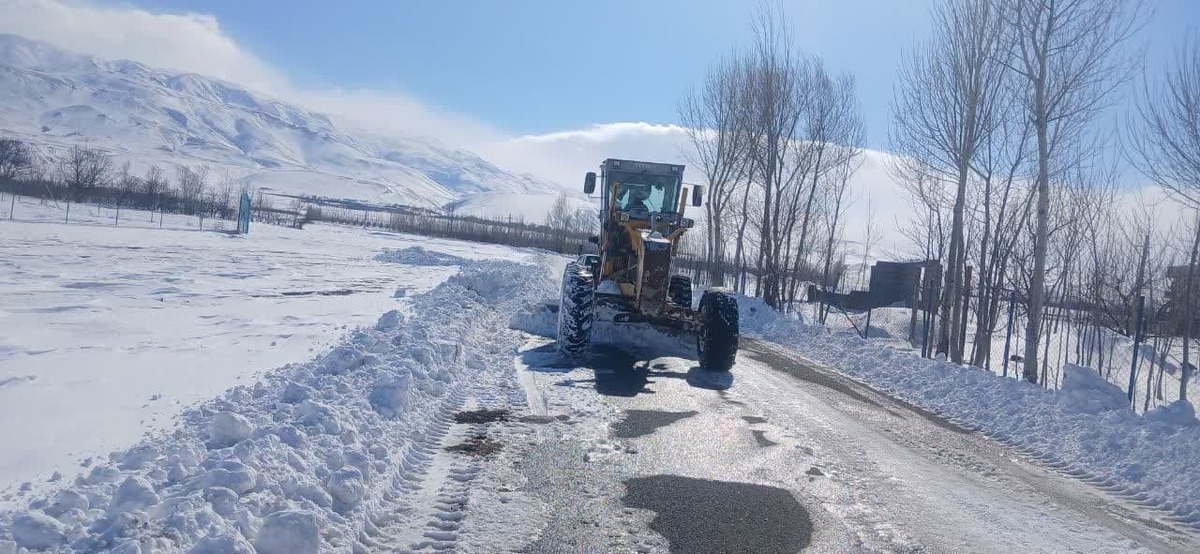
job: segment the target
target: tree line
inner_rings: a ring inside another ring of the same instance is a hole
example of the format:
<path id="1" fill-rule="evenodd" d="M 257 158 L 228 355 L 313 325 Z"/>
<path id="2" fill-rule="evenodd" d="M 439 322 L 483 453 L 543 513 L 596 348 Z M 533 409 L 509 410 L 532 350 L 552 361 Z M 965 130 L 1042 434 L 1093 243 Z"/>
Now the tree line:
<path id="1" fill-rule="evenodd" d="M 1134 336 L 1140 312 L 1151 326 L 1189 338 L 1195 331 L 1200 222 L 1200 46 L 1192 39 L 1178 49 L 1172 64 L 1161 73 L 1147 72 L 1137 89 L 1134 114 L 1114 129 L 1109 117 L 1136 80 L 1141 60 L 1131 40 L 1150 18 L 1150 4 L 1139 0 L 942 0 L 933 8 L 932 34 L 903 57 L 894 91 L 887 147 L 893 154 L 888 172 L 905 187 L 915 215 L 902 232 L 916 257 L 937 262 L 942 269 L 933 304 L 935 352 L 958 363 L 982 364 L 1010 297 L 1017 299 L 1023 330 L 1023 378 L 1044 383 L 1047 315 L 1084 314 L 1090 325 Z M 731 51 L 712 66 L 703 82 L 680 100 L 680 121 L 688 131 L 691 160 L 710 189 L 704 218 L 710 232 L 701 250 L 712 283 L 731 285 L 781 308 L 796 300 L 799 264 L 831 267 L 840 257 L 841 216 L 854 194 L 845 185 L 860 163 L 864 132 L 851 74 L 832 74 L 819 59 L 796 48 L 779 11 L 765 7 L 754 17 L 752 46 Z M 1187 208 L 1186 220 L 1164 225 L 1171 212 L 1153 197 L 1130 195 L 1122 161 Z M 1192 371 L 1190 345 L 1184 340 L 1181 398 Z M 876 227 L 862 246 L 879 239 Z"/>
<path id="2" fill-rule="evenodd" d="M 734 49 L 711 67 L 703 83 L 683 96 L 678 113 L 689 143 L 688 162 L 699 171 L 708 190 L 704 216 L 707 235 L 700 250 L 707 263 L 710 283 L 761 296 L 769 306 L 784 309 L 796 301 L 812 266 L 820 268 L 819 285 L 833 285 L 843 254 L 839 246 L 845 226 L 843 216 L 852 199 L 848 184 L 860 164 L 865 133 L 852 74 L 831 72 L 820 57 L 800 51 L 785 23 L 782 12 L 765 7 L 754 20 L 752 46 Z"/>
<path id="3" fill-rule="evenodd" d="M 128 160 L 118 165 L 111 155 L 100 149 L 77 145 L 71 147 L 55 158 L 42 159 L 31 145 L 12 138 L 0 138 L 0 192 L 64 202 L 69 206 L 73 203 L 91 203 L 109 206 L 119 210 L 125 208 L 212 218 L 232 219 L 237 213 L 239 199 L 243 193 L 251 195 L 254 210 L 273 210 L 273 199 L 259 191 L 253 191 L 249 185 L 227 174 L 215 178 L 207 166 L 174 166 L 170 172 L 157 165 L 150 166 L 141 174 L 134 173 Z"/>

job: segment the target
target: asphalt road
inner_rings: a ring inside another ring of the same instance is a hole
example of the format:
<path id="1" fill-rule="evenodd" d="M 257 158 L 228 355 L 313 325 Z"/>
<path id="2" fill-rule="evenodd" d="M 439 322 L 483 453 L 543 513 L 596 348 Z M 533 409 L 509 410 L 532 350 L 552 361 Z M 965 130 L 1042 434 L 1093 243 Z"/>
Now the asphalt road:
<path id="1" fill-rule="evenodd" d="M 746 340 L 731 375 L 709 375 L 684 358 L 657 358 L 645 352 L 599 347 L 583 368 L 563 368 L 550 343 L 534 339 L 517 357 L 531 405 L 548 415 L 515 461 L 530 491 L 549 506 L 537 540 L 526 546 L 525 552 L 601 552 L 624 551 L 716 552 L 876 551 L 881 552 L 1199 552 L 1200 541 L 1194 531 L 1172 523 L 1165 514 L 1149 510 L 1033 463 L 1006 447 L 769 344 Z"/>

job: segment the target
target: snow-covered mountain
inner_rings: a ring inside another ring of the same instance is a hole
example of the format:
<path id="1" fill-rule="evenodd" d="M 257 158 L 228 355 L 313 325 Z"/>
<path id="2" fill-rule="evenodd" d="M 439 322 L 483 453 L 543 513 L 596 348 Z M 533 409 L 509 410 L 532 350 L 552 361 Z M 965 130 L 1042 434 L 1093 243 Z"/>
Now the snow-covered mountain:
<path id="1" fill-rule="evenodd" d="M 120 159 L 129 159 L 137 169 L 152 164 L 204 165 L 237 178 L 245 178 L 251 185 L 289 194 L 303 194 L 438 207 L 480 193 L 553 193 L 559 188 L 526 175 L 512 175 L 469 151 L 453 148 L 428 138 L 383 136 L 356 130 L 323 114 L 225 82 L 203 76 L 156 69 L 128 60 L 108 61 L 68 51 L 52 45 L 9 34 L 0 34 L 0 135 L 32 142 L 48 155 L 78 142 L 106 150 Z"/>

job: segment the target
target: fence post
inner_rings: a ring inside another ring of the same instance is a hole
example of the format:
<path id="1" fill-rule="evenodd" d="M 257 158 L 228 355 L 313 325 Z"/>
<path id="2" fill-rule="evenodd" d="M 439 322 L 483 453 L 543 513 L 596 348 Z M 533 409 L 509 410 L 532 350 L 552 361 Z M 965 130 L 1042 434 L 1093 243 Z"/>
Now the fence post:
<path id="1" fill-rule="evenodd" d="M 12 197 L 10 204 L 10 220 L 14 220 L 15 214 L 15 204 L 16 194 L 13 192 Z"/>
<path id="2" fill-rule="evenodd" d="M 69 214 L 71 203 L 68 199 L 66 206 L 66 210 L 65 214 L 64 223 L 69 223 Z"/>
<path id="3" fill-rule="evenodd" d="M 1011 339 L 1012 335 L 1015 304 L 1015 290 L 1010 292 L 1009 299 L 1008 316 L 1006 336 L 1004 351 L 1003 370 L 1003 377 L 1008 378 L 1008 364 L 1010 357 L 1010 353 Z"/>
<path id="4" fill-rule="evenodd" d="M 1143 330 L 1144 318 L 1145 296 L 1139 294 L 1138 301 L 1131 366 L 1128 393 L 1128 397 L 1132 409 L 1136 409 L 1136 405 L 1134 401 L 1138 360 L 1139 348 Z"/>
<path id="5" fill-rule="evenodd" d="M 873 308 L 868 309 L 865 323 L 863 333 L 863 338 L 866 339 L 869 337 L 869 331 L 871 323 L 871 319 Z"/>

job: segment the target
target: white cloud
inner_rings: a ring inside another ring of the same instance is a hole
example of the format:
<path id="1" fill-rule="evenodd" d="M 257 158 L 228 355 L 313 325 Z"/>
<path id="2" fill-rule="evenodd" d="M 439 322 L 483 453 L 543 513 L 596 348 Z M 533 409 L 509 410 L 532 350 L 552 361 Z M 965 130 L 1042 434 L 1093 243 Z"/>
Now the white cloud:
<path id="1" fill-rule="evenodd" d="M 241 45 L 222 28 L 215 16 L 199 13 L 168 13 L 120 4 L 108 4 L 92 0 L 0 0 L 0 30 L 106 59 L 131 59 L 151 66 L 216 77 L 289 100 L 373 132 L 436 137 L 451 146 L 473 150 L 510 171 L 529 173 L 574 188 L 582 175 L 608 156 L 682 162 L 683 129 L 677 126 L 639 122 L 598 124 L 584 129 L 515 137 L 476 119 L 447 110 L 439 109 L 402 91 L 323 89 L 303 89 L 294 85 L 285 74 Z"/>
<path id="2" fill-rule="evenodd" d="M 223 31 L 214 16 L 194 13 L 160 13 L 127 6 L 108 6 L 87 1 L 45 0 L 0 0 L 0 32 L 12 33 L 108 59 L 131 59 L 152 66 L 202 74 L 228 80 L 271 93 L 281 93 L 287 86 L 285 77 L 278 71 L 243 48 Z"/>
<path id="3" fill-rule="evenodd" d="M 511 169 L 527 171 L 567 186 L 574 191 L 586 172 L 592 170 L 604 159 L 609 157 L 648 160 L 673 163 L 685 163 L 683 152 L 687 144 L 683 128 L 673 125 L 633 122 L 624 123 L 596 124 L 583 129 L 515 137 L 490 143 L 477 148 L 481 154 Z"/>
<path id="4" fill-rule="evenodd" d="M 365 90 L 322 89 L 318 90 L 294 91 L 291 95 L 294 100 L 311 109 L 339 117 L 359 128 L 376 133 L 394 133 L 435 137 L 449 145 L 479 151 L 484 146 L 509 139 L 504 133 L 482 122 L 460 114 L 434 108 L 403 92 L 389 92 Z"/>

